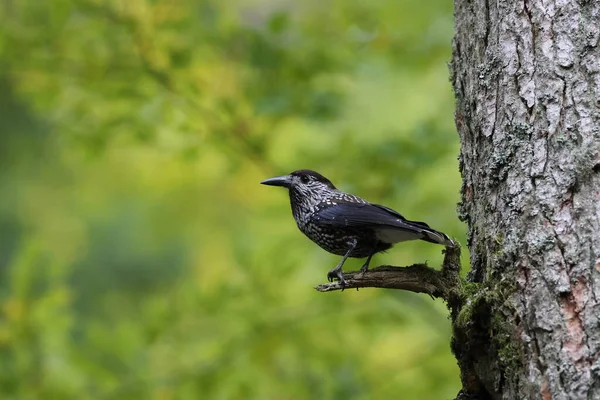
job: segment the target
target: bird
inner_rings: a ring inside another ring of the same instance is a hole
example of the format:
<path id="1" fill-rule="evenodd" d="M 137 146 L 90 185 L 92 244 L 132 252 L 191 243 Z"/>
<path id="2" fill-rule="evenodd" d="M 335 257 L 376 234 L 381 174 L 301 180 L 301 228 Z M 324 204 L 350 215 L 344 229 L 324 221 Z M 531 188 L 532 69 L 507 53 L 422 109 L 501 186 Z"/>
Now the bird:
<path id="1" fill-rule="evenodd" d="M 396 211 L 383 205 L 371 203 L 358 196 L 338 190 L 330 180 L 319 173 L 308 169 L 301 169 L 282 176 L 278 176 L 261 181 L 260 184 L 288 188 L 292 214 L 300 231 L 322 248 L 330 253 L 343 256 L 338 265 L 327 273 L 328 282 L 332 282 L 337 278 L 343 290 L 347 286 L 341 269 L 348 258 L 367 258 L 360 270 L 363 274 L 368 271 L 370 261 L 375 254 L 388 250 L 396 243 L 412 240 L 420 240 L 452 247 L 456 244 L 448 235 L 429 227 L 426 223 L 408 220 Z"/>

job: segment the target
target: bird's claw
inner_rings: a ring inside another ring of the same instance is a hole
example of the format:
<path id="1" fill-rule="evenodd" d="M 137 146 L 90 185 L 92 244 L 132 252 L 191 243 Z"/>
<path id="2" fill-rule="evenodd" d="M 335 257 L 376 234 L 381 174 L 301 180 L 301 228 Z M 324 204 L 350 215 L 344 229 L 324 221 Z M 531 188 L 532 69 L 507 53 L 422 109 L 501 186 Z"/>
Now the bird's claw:
<path id="1" fill-rule="evenodd" d="M 329 282 L 333 282 L 334 279 L 337 278 L 337 273 L 334 271 L 329 271 L 327 274 L 327 278 Z"/>
<path id="2" fill-rule="evenodd" d="M 337 270 L 332 270 L 327 273 L 327 277 L 329 282 L 333 282 L 336 278 L 339 281 L 342 288 L 342 292 L 345 288 L 346 284 L 343 274 L 341 270 L 335 271 Z"/>
<path id="3" fill-rule="evenodd" d="M 363 278 L 365 274 L 368 270 L 368 265 L 366 264 L 362 266 L 359 272 L 358 278 Z"/>

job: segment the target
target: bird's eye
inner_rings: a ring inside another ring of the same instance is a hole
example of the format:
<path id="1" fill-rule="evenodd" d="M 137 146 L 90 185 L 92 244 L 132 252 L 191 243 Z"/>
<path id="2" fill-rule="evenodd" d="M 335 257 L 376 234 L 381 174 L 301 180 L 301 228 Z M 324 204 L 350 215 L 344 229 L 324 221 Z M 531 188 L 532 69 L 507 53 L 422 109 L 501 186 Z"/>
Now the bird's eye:
<path id="1" fill-rule="evenodd" d="M 300 179 L 303 184 L 307 184 L 309 181 L 309 177 L 305 175 L 304 175 L 300 177 Z"/>

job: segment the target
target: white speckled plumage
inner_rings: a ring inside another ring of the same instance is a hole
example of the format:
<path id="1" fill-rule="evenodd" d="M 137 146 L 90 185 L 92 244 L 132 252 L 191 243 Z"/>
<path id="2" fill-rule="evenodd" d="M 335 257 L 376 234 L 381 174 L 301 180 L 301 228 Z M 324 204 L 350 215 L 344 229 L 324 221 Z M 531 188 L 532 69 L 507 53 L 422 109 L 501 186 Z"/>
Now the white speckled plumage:
<path id="1" fill-rule="evenodd" d="M 263 181 L 263 184 L 288 187 L 292 213 L 300 230 L 310 239 L 328 252 L 345 256 L 342 261 L 334 270 L 341 281 L 341 266 L 347 257 L 363 258 L 369 257 L 362 270 L 367 270 L 371 256 L 379 252 L 387 250 L 395 243 L 410 240 L 423 240 L 434 243 L 452 246 L 453 242 L 448 236 L 431 228 L 425 223 L 407 220 L 397 212 L 387 207 L 371 203 L 357 196 L 340 191 L 326 178 L 317 172 L 309 170 L 297 170 L 286 176 L 273 178 Z"/>

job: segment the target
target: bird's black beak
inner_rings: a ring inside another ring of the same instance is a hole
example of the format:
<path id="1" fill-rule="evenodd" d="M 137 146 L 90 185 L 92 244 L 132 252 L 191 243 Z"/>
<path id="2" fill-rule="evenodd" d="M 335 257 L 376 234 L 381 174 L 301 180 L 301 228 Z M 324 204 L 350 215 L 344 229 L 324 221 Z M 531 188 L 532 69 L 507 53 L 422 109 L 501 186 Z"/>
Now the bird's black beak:
<path id="1" fill-rule="evenodd" d="M 284 175 L 286 176 L 280 176 L 267 179 L 259 183 L 266 185 L 275 186 L 280 186 L 289 188 L 290 187 L 291 179 L 289 175 Z"/>

